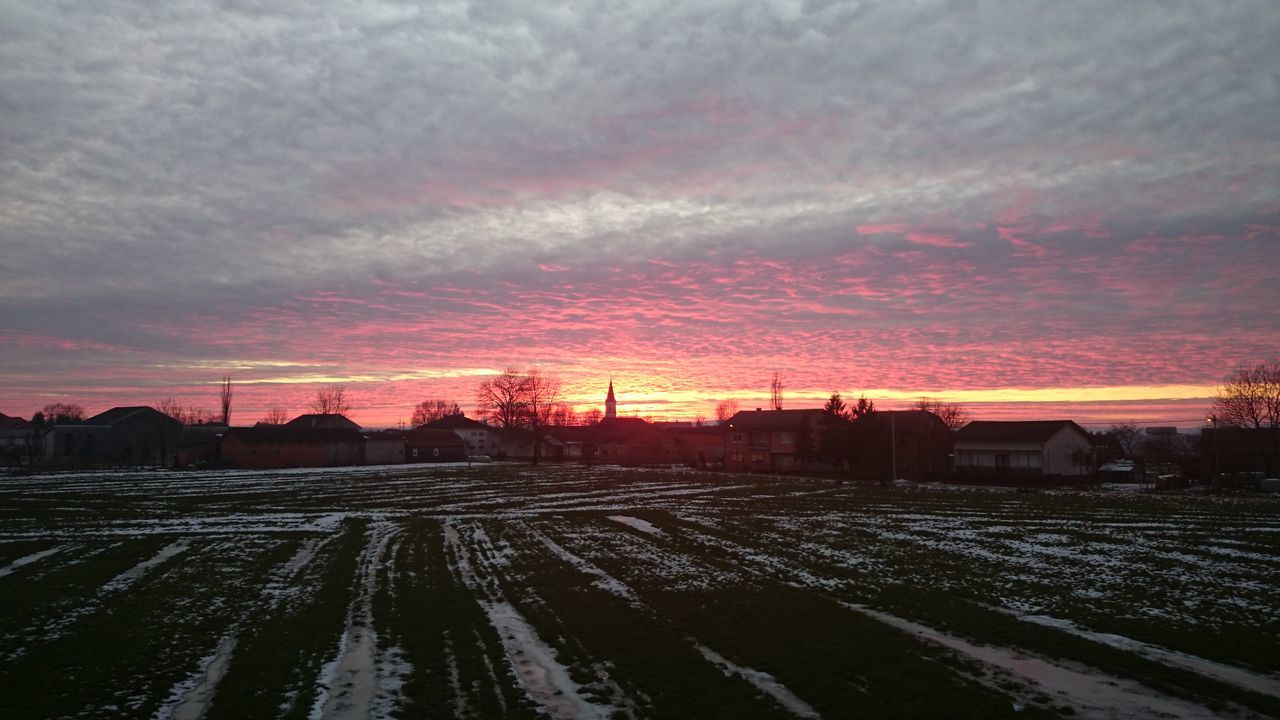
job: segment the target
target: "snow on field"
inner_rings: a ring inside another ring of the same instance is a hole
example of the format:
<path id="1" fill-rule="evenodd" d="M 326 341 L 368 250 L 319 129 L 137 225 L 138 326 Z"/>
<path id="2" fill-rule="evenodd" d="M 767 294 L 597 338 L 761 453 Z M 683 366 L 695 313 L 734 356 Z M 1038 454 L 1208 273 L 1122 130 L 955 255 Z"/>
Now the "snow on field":
<path id="1" fill-rule="evenodd" d="M 454 568 L 467 587 L 478 591 L 477 598 L 502 641 L 509 663 L 529 698 L 547 711 L 550 716 L 559 720 L 607 720 L 617 708 L 590 702 L 581 695 L 581 687 L 571 679 L 568 669 L 556 660 L 556 651 L 543 641 L 522 614 L 495 590 L 496 584 L 481 576 L 481 571 L 472 561 L 472 553 L 452 523 L 444 525 L 445 539 L 455 558 Z M 482 558 L 496 555 L 482 544 L 477 550 Z M 472 540 L 479 540 L 473 530 Z M 487 539 L 479 541 L 487 544 Z"/>
<path id="2" fill-rule="evenodd" d="M 847 607 L 918 637 L 947 648 L 1021 679 L 1049 695 L 1056 702 L 1070 706 L 1077 717 L 1102 719 L 1160 717 L 1180 718 L 1186 720 L 1212 720 L 1223 716 L 1208 708 L 1164 695 L 1133 681 L 1108 676 L 1087 668 L 1052 661 L 1015 650 L 991 645 L 979 645 L 929 627 L 859 605 L 844 603 Z"/>
<path id="3" fill-rule="evenodd" d="M 227 635 L 220 640 L 215 651 L 200 661 L 200 668 L 196 675 L 175 685 L 171 692 L 169 699 L 164 702 L 154 716 L 154 720 L 200 720 L 204 717 L 218 684 L 228 668 L 237 640 L 236 635 Z"/>
<path id="4" fill-rule="evenodd" d="M 400 690 L 399 673 L 413 670 L 398 652 L 387 649 L 379 650 L 377 636 L 373 624 L 372 597 L 377 588 L 377 571 L 399 529 L 384 520 L 375 524 L 369 531 L 369 541 L 360 558 L 360 582 L 348 612 L 347 626 L 340 639 L 335 657 L 322 667 L 317 683 L 321 689 L 308 716 L 310 720 L 361 720 L 386 718 L 394 707 Z"/>
<path id="5" fill-rule="evenodd" d="M 1280 677 L 1271 677 L 1138 641 L 1121 635 L 1091 631 L 1070 621 L 1046 616 L 1020 615 L 1019 620 L 1057 629 L 1119 649 L 1133 652 L 1166 665 L 1179 667 L 1197 674 L 1268 696 L 1280 697 Z"/>
<path id="6" fill-rule="evenodd" d="M 442 715 L 476 716 L 474 688 L 491 683 L 498 703 L 517 686 L 551 718 L 596 718 L 636 713 L 628 697 L 647 697 L 613 673 L 610 658 L 582 657 L 572 633 L 575 620 L 534 595 L 527 582 L 531 560 L 553 557 L 582 573 L 585 581 L 625 602 L 642 622 L 665 622 L 644 600 L 651 588 L 695 594 L 782 584 L 824 597 L 1016 679 L 1022 690 L 993 686 L 1023 702 L 1041 692 L 1084 717 L 1213 716 L 1206 708 L 1080 664 L 983 643 L 981 638 L 936 630 L 948 626 L 872 600 L 886 586 L 927 588 L 1014 612 L 1008 622 L 1036 623 L 1263 696 L 1280 696 L 1280 678 L 1266 659 L 1253 660 L 1256 671 L 1185 653 L 1179 640 L 1221 628 L 1266 627 L 1280 620 L 1280 560 L 1275 503 L 1209 498 L 1162 498 L 1130 493 L 1045 493 L 1027 497 L 995 489 L 870 488 L 778 479 L 575 467 L 412 468 L 389 466 L 291 471 L 87 474 L 6 479 L 0 541 L 28 543 L 0 572 L 10 586 L 72 576 L 72 566 L 110 567 L 71 600 L 47 602 L 24 615 L 1 619 L 8 662 L 40 642 L 82 633 L 84 618 L 154 588 L 148 575 L 182 571 L 178 556 L 211 563 L 267 546 L 279 549 L 275 565 L 241 584 L 261 596 L 252 608 L 275 608 L 307 592 L 300 578 L 351 521 L 370 522 L 360 556 L 345 627 L 325 666 L 301 668 L 304 686 L 314 676 L 323 690 L 310 706 L 312 718 L 393 717 L 399 710 L 406 676 L 424 672 L 417 659 L 375 632 L 372 597 L 390 597 L 395 608 L 397 555 L 427 517 L 441 522 L 448 570 L 475 598 L 490 626 L 444 636 L 435 676 L 448 696 Z M 199 717 L 215 702 L 218 683 L 234 659 L 243 615 L 193 646 L 187 678 L 152 699 L 161 720 Z M 735 664 L 708 647 L 691 627 L 688 640 L 709 664 L 740 677 L 799 717 L 818 717 L 813 708 L 743 657 Z M 1129 637 L 1088 630 L 1115 618 L 1140 620 Z M 175 611 L 223 599 L 174 598 Z M 500 641 L 510 673 L 487 654 Z M 148 696 L 134 692 L 125 704 L 143 703 Z M 165 576 L 168 593 L 182 578 Z M 825 710 L 829 698 L 807 698 Z M 787 668 L 767 665 L 780 678 Z"/>
<path id="7" fill-rule="evenodd" d="M 101 589 L 100 593 L 111 593 L 123 591 L 153 569 L 170 559 L 188 550 L 190 546 L 188 540 L 182 539 L 174 542 L 159 551 L 155 556 L 143 561 L 104 584 Z"/>
<path id="8" fill-rule="evenodd" d="M 0 577 L 4 577 L 25 566 L 31 564 L 67 549 L 68 545 L 61 545 L 38 552 L 16 559 L 9 564 L 0 568 Z"/>
<path id="9" fill-rule="evenodd" d="M 666 535 L 663 531 L 650 523 L 642 519 L 623 515 L 608 515 L 607 519 L 627 526 L 637 530 L 652 535 L 659 536 Z"/>
<path id="10" fill-rule="evenodd" d="M 724 672 L 726 676 L 738 675 L 762 692 L 773 698 L 789 711 L 800 718 L 817 719 L 821 717 L 810 705 L 802 700 L 780 683 L 770 674 L 735 664 L 701 644 L 695 644 L 695 648 L 705 658 Z"/>

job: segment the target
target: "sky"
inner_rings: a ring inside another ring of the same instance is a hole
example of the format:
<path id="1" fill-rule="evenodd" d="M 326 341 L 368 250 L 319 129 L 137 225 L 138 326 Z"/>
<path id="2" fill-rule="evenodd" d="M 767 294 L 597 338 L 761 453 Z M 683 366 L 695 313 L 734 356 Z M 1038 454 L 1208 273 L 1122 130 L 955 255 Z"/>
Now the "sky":
<path id="1" fill-rule="evenodd" d="M 90 412 L 167 398 L 213 409 L 224 374 L 236 384 L 232 423 L 252 423 L 274 405 L 300 414 L 319 385 L 343 384 L 357 423 L 388 427 L 408 419 L 417 401 L 445 397 L 472 411 L 479 379 L 507 367 L 537 367 L 563 381 L 562 398 L 580 409 L 599 407 L 612 377 L 622 413 L 677 420 L 711 415 L 718 400 L 765 406 L 774 372 L 783 379 L 785 407 L 817 406 L 833 391 L 899 408 L 924 395 L 964 404 L 977 419 L 1071 418 L 1093 427 L 1121 421 L 1199 427 L 1218 383 L 1237 365 L 1280 357 L 1280 6 L 1273 2 L 928 2 L 412 2 L 372 1 L 62 2 L 0 0 L 0 366 L 0 412 L 27 417 L 48 402 L 78 402 Z"/>

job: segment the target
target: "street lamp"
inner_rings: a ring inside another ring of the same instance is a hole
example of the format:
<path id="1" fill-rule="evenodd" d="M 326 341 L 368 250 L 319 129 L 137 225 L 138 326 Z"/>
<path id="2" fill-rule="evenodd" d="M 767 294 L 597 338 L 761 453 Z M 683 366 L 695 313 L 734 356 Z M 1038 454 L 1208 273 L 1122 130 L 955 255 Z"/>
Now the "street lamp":
<path id="1" fill-rule="evenodd" d="M 1213 431 L 1213 450 L 1214 456 L 1213 472 L 1210 479 L 1212 484 L 1215 477 L 1221 472 L 1220 467 L 1220 454 L 1219 450 L 1220 444 L 1220 434 L 1218 431 L 1218 423 L 1216 414 L 1211 414 L 1205 419 L 1211 424 Z"/>

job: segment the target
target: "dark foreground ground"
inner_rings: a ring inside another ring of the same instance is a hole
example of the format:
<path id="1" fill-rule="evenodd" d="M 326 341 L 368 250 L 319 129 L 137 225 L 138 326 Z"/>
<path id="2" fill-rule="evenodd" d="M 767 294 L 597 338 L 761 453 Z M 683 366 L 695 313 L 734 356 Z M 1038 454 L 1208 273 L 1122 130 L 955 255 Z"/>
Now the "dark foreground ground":
<path id="1" fill-rule="evenodd" d="M 680 472 L 568 467 L 489 466 L 276 472 L 162 473 L 0 479 L 0 691 L 6 718 L 252 718 L 529 718 L 1232 717 L 1280 716 L 1280 501 L 1073 491 L 1022 493 L 1006 490 L 864 486 Z"/>

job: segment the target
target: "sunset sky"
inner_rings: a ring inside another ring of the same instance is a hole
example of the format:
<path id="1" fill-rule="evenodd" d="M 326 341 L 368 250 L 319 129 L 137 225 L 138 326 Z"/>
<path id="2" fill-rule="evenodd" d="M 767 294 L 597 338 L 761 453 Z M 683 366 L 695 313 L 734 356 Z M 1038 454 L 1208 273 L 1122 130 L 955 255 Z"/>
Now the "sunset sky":
<path id="1" fill-rule="evenodd" d="M 924 394 L 964 403 L 979 419 L 1068 417 L 1096 427 L 1120 420 L 1198 427 L 1217 382 L 1239 363 L 1280 357 L 1280 4 L 1273 2 L 622 2 L 161 2 L 0 2 L 0 412 L 27 417 L 48 402 L 78 402 L 90 412 L 168 398 L 213 409 L 223 374 L 237 384 L 233 423 L 252 424 L 273 404 L 301 413 L 318 384 L 344 383 L 360 424 L 393 426 L 428 396 L 457 400 L 470 414 L 479 378 L 508 366 L 536 366 L 563 379 L 565 401 L 598 407 L 612 375 L 622 413 L 680 420 L 706 414 L 723 397 L 764 406 L 773 372 L 781 373 L 786 407 L 818 406 L 832 390 L 897 408 Z"/>

